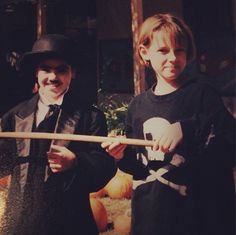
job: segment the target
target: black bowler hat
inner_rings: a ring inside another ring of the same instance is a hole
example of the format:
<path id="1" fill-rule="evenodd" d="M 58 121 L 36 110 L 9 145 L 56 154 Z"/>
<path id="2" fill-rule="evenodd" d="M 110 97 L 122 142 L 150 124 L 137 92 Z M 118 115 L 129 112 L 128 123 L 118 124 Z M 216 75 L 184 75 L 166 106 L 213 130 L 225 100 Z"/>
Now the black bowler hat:
<path id="1" fill-rule="evenodd" d="M 66 61 L 69 65 L 74 65 L 75 61 L 75 50 L 73 41 L 66 37 L 66 36 L 58 34 L 48 34 L 43 36 L 34 43 L 31 51 L 24 54 L 23 55 L 19 62 L 19 66 L 21 70 L 31 70 L 35 68 L 38 64 L 41 61 L 48 58 L 60 58 Z"/>

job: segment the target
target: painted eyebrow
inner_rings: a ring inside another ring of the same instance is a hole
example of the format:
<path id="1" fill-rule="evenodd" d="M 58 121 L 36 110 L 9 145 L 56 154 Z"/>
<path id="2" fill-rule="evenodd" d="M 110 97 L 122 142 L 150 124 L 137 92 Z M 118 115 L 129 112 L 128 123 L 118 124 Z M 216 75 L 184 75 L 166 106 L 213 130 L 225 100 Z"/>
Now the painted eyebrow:
<path id="1" fill-rule="evenodd" d="M 161 46 L 163 47 L 159 47 L 158 49 L 168 49 L 168 46 Z"/>

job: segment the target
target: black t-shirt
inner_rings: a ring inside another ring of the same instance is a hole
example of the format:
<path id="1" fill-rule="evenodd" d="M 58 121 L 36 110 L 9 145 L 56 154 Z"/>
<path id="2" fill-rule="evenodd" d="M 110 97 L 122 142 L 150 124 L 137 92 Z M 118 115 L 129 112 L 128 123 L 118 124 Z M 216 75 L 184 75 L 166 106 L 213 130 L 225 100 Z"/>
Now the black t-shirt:
<path id="1" fill-rule="evenodd" d="M 160 151 L 152 151 L 151 147 L 139 147 L 133 148 L 129 147 L 126 149 L 125 156 L 119 163 L 121 169 L 133 175 L 134 179 L 133 186 L 134 190 L 132 203 L 133 215 L 133 235 L 150 234 L 166 235 L 175 234 L 187 235 L 205 234 L 200 222 L 198 208 L 199 203 L 196 198 L 204 193 L 197 192 L 202 190 L 203 184 L 198 182 L 205 182 L 209 183 L 217 173 L 220 166 L 225 170 L 219 175 L 229 172 L 233 162 L 232 157 L 234 141 L 234 127 L 235 121 L 226 109 L 217 91 L 209 85 L 202 82 L 198 82 L 191 80 L 175 91 L 169 94 L 159 96 L 155 95 L 152 88 L 141 94 L 133 99 L 129 106 L 127 120 L 127 137 L 152 140 L 156 138 L 164 132 L 170 124 L 177 122 L 181 123 L 183 134 L 183 142 L 176 148 L 174 152 L 166 154 Z M 214 149 L 213 153 L 207 149 Z M 222 152 L 222 147 L 218 143 L 224 145 Z M 230 181 L 230 185 L 231 189 L 233 185 Z"/>

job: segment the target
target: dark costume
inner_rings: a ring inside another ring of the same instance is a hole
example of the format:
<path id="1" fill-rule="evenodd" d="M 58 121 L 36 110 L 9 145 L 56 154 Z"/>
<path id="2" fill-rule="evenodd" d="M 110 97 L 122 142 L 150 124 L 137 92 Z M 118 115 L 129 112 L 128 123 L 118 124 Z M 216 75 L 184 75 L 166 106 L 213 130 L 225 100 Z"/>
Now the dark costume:
<path id="1" fill-rule="evenodd" d="M 15 234 L 26 235 L 48 235 L 81 234 L 94 235 L 98 233 L 89 203 L 89 193 L 97 190 L 103 187 L 112 177 L 115 173 L 116 169 L 113 158 L 111 157 L 97 144 L 85 142 L 62 141 L 62 140 L 54 142 L 54 144 L 66 147 L 77 155 L 77 166 L 73 169 L 57 173 L 52 173 L 47 163 L 47 157 L 46 153 L 49 149 L 51 141 L 49 140 L 9 139 L 0 139 L 0 176 L 11 174 L 11 183 L 7 202 L 7 206 L 5 215 L 6 219 L 6 223 L 1 234 L 11 235 Z M 28 131 L 66 133 L 70 134 L 103 135 L 107 135 L 106 124 L 103 113 L 91 106 L 86 106 L 80 103 L 78 99 L 74 99 L 67 93 L 60 108 L 52 115 L 47 119 L 43 120 L 36 128 L 35 123 L 35 114 L 39 97 L 38 95 L 34 96 L 31 100 L 22 103 L 11 110 L 2 117 L 1 124 L 2 131 Z"/>
<path id="2" fill-rule="evenodd" d="M 160 151 L 152 151 L 151 147 L 126 148 L 124 158 L 119 161 L 119 168 L 133 175 L 134 179 L 133 186 L 134 190 L 132 201 L 132 235 L 220 235 L 224 234 L 234 235 L 234 223 L 235 219 L 234 212 L 234 189 L 233 176 L 235 133 L 235 121 L 224 106 L 219 95 L 215 90 L 208 85 L 192 80 L 187 83 L 177 90 L 169 94 L 158 96 L 153 93 L 153 88 L 134 98 L 129 106 L 127 122 L 127 137 L 151 140 L 162 134 L 170 124 L 180 121 L 183 132 L 183 142 L 176 148 L 174 152 L 165 154 Z"/>

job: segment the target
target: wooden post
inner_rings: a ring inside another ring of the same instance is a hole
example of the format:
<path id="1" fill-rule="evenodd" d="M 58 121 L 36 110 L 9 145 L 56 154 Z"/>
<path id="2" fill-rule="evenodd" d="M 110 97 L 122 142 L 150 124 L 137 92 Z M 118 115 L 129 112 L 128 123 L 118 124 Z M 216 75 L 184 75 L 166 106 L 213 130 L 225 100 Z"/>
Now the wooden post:
<path id="1" fill-rule="evenodd" d="M 45 0 L 38 0 L 37 3 L 37 39 L 39 38 L 46 33 L 46 7 Z"/>
<path id="2" fill-rule="evenodd" d="M 134 74 L 133 72 L 134 80 L 134 92 L 136 96 L 145 90 L 145 71 L 143 66 L 140 66 L 136 58 L 135 53 L 135 47 L 138 37 L 138 29 L 140 25 L 143 21 L 143 13 L 142 0 L 131 0 L 131 6 L 132 24 L 133 44 L 133 68 Z"/>

